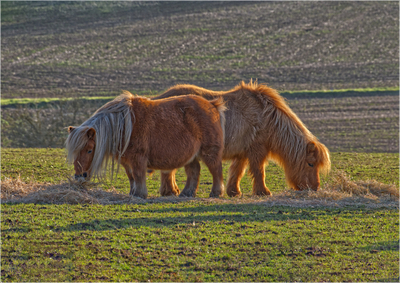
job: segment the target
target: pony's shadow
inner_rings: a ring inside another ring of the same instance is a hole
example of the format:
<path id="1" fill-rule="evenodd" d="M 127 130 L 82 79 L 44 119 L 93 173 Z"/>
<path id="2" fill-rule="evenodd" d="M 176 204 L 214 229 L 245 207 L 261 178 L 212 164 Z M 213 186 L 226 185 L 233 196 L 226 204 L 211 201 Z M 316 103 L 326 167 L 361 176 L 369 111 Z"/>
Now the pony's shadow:
<path id="1" fill-rule="evenodd" d="M 399 251 L 399 242 L 398 240 L 394 240 L 392 241 L 386 241 L 374 243 L 374 244 L 363 247 L 362 247 L 359 249 L 365 251 L 369 251 L 372 253 L 377 253 L 381 251 Z"/>
<path id="2" fill-rule="evenodd" d="M 180 208 L 163 208 L 159 209 L 145 208 L 129 208 L 126 209 L 137 217 L 121 219 L 104 219 L 100 220 L 96 219 L 90 221 L 77 223 L 63 227 L 56 228 L 55 231 L 101 231 L 132 228 L 149 227 L 153 228 L 172 227 L 200 227 L 211 222 L 217 222 L 223 225 L 233 225 L 237 223 L 266 222 L 276 221 L 299 220 L 312 220 L 317 218 L 322 214 L 326 215 L 339 213 L 335 209 L 319 208 L 293 208 L 281 206 L 270 207 L 254 204 L 220 204 L 214 205 Z M 168 217 L 168 212 L 179 212 L 183 214 L 182 216 L 176 216 Z M 151 216 L 146 217 L 146 213 L 151 213 Z"/>

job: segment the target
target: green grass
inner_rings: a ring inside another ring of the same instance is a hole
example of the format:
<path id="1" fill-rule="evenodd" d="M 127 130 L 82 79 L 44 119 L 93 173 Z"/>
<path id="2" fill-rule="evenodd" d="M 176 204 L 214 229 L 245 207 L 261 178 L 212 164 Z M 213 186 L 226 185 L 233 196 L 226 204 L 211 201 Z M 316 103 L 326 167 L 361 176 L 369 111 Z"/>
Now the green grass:
<path id="1" fill-rule="evenodd" d="M 196 200 L 195 201 L 114 205 L 54 205 L 32 204 L 1 204 L 1 231 L 2 237 L 1 256 L 1 281 L 8 281 L 275 281 L 399 281 L 399 233 L 399 209 L 355 207 L 334 208 L 324 207 L 297 208 L 278 206 L 269 207 L 258 204 L 234 202 L 226 203 Z M 65 163 L 65 152 L 61 149 L 1 149 L 2 178 L 20 176 L 22 180 L 55 183 L 65 181 L 66 176 L 73 174 L 72 166 Z M 399 184 L 398 154 L 364 153 L 332 153 L 333 172 L 343 170 L 355 179 L 376 179 L 382 182 Z M 276 193 L 286 188 L 282 169 L 271 163 L 266 170 L 267 176 L 266 181 L 272 192 Z M 209 174 L 203 167 L 198 197 L 206 197 L 209 192 Z M 158 196 L 159 175 L 155 173 L 147 182 L 150 196 Z M 121 172 L 115 185 L 120 191 L 128 193 L 127 177 Z M 246 198 L 250 193 L 250 181 L 247 175 L 241 183 Z M 177 179 L 181 188 L 185 179 L 184 174 L 180 169 Z M 224 164 L 224 173 L 226 177 L 228 163 Z"/>
<path id="2" fill-rule="evenodd" d="M 76 99 L 78 98 L 14 98 L 12 99 L 3 99 L 1 100 L 1 104 L 2 106 L 19 105 L 40 104 L 44 104 L 57 102 L 62 101 L 67 101 Z M 99 100 L 97 99 L 106 100 L 111 100 L 115 98 L 115 96 L 109 96 L 99 97 L 95 96 L 97 97 L 82 97 L 77 99 L 82 100 Z"/>
<path id="3" fill-rule="evenodd" d="M 1 106 L 10 106 L 14 107 L 21 106 L 34 106 L 43 107 L 50 104 L 58 103 L 62 101 L 66 101 L 77 100 L 84 102 L 89 101 L 103 102 L 104 103 L 113 99 L 123 91 L 115 93 L 117 94 L 110 96 L 110 93 L 104 93 L 104 96 L 85 96 L 81 97 L 53 98 L 21 98 L 1 99 Z M 144 91 L 129 91 L 133 94 L 151 96 L 156 94 L 153 91 L 148 90 Z"/>
<path id="4" fill-rule="evenodd" d="M 286 91 L 281 93 L 284 94 L 299 95 L 302 94 L 336 94 L 340 95 L 351 94 L 356 93 L 361 95 L 364 94 L 372 93 L 387 92 L 399 92 L 399 87 L 379 87 L 375 88 L 365 88 L 343 89 L 335 89 L 313 90 L 308 90 L 290 91 Z"/>
<path id="5" fill-rule="evenodd" d="M 2 205 L 2 281 L 202 281 L 397 281 L 399 276 L 398 265 L 399 256 L 398 251 L 398 209 L 381 209 L 375 210 L 351 208 L 339 209 L 269 207 L 251 204 L 207 204 L 200 202 L 187 202 L 178 204 L 116 205 L 109 206 L 93 205 Z"/>
<path id="6" fill-rule="evenodd" d="M 377 88 L 364 88 L 344 89 L 339 89 L 325 90 L 319 91 L 321 90 L 314 90 L 294 91 L 289 91 L 289 93 L 297 93 L 308 92 L 312 93 L 317 92 L 331 92 L 335 93 L 335 92 L 339 93 L 348 92 L 359 92 L 363 93 L 370 92 L 392 91 L 399 91 L 399 87 L 387 87 L 381 88 L 383 87 L 379 87 Z"/>

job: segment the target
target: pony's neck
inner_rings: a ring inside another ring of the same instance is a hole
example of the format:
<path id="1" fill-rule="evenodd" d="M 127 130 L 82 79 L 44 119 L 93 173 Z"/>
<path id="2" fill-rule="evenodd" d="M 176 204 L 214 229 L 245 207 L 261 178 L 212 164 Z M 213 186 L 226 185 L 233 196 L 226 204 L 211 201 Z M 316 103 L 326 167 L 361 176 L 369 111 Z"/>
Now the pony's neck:
<path id="1" fill-rule="evenodd" d="M 309 130 L 304 126 L 293 112 L 289 113 L 295 116 L 294 118 L 286 112 L 276 107 L 271 113 L 265 113 L 270 118 L 268 127 L 270 136 L 268 138 L 271 150 L 270 154 L 272 159 L 276 161 L 285 169 L 287 174 L 289 169 L 291 171 L 300 171 L 303 161 L 305 160 L 307 144 L 313 137 Z"/>

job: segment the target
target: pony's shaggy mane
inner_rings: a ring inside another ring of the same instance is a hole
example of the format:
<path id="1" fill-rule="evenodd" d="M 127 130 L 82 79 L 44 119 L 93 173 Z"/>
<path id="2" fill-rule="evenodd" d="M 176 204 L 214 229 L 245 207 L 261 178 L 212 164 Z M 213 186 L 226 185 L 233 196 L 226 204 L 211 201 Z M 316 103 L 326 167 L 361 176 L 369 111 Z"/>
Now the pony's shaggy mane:
<path id="1" fill-rule="evenodd" d="M 135 96 L 125 90 L 121 95 L 117 97 L 100 108 L 87 120 L 81 125 L 73 130 L 68 137 L 66 141 L 66 148 L 68 152 L 67 161 L 73 163 L 79 153 L 86 145 L 89 140 L 87 132 L 90 128 L 94 128 L 96 132 L 95 137 L 95 147 L 93 159 L 90 169 L 93 177 L 100 179 L 105 178 L 107 166 L 110 160 L 112 161 L 111 172 L 111 178 L 114 173 L 114 161 L 116 160 L 119 166 L 121 157 L 128 147 L 133 125 L 135 117 L 131 108 L 132 104 L 132 100 Z"/>
<path id="2" fill-rule="evenodd" d="M 239 85 L 235 87 L 234 91 L 250 92 L 257 95 L 259 99 L 264 105 L 263 118 L 263 122 L 266 126 L 265 128 L 269 130 L 268 138 L 275 154 L 270 154 L 268 157 L 275 161 L 287 170 L 290 163 L 292 167 L 290 171 L 293 172 L 292 178 L 295 176 L 301 176 L 302 168 L 306 158 L 307 146 L 310 142 L 315 145 L 316 157 L 316 165 L 322 173 L 328 173 L 331 165 L 329 151 L 305 126 L 293 111 L 289 107 L 283 97 L 279 95 L 277 91 L 265 85 L 250 81 L 248 85 L 242 81 Z M 292 180 L 286 180 L 292 185 Z"/>

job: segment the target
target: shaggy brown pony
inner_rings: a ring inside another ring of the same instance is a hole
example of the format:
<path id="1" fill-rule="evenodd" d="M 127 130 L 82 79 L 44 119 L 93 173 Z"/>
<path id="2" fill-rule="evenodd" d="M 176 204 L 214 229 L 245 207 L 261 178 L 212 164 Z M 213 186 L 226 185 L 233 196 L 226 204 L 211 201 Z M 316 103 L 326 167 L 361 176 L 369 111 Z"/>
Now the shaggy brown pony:
<path id="1" fill-rule="evenodd" d="M 226 120 L 225 129 L 225 140 L 223 158 L 232 160 L 227 183 L 227 195 L 232 196 L 241 196 L 240 181 L 248 164 L 253 181 L 253 195 L 272 195 L 264 182 L 265 177 L 264 166 L 271 159 L 284 168 L 287 182 L 293 189 L 298 190 L 309 188 L 316 190 L 320 187 L 319 171 L 326 173 L 330 170 L 330 157 L 328 149 L 310 132 L 286 103 L 283 97 L 279 95 L 277 91 L 264 85 L 251 81 L 248 85 L 243 82 L 230 91 L 212 91 L 192 85 L 176 85 L 152 100 L 162 99 L 168 97 L 192 94 L 203 97 L 209 100 L 221 97 L 225 100 L 227 109 L 225 113 Z M 172 173 L 162 173 L 161 179 L 162 187 L 169 187 L 163 191 L 167 194 L 175 190 Z M 193 173 L 189 176 L 198 176 L 201 166 L 197 163 L 192 163 L 184 168 Z"/>
<path id="2" fill-rule="evenodd" d="M 175 169 L 183 166 L 196 167 L 200 159 L 205 163 L 213 177 L 213 184 L 210 197 L 218 197 L 223 195 L 224 191 L 222 171 L 222 158 L 224 134 L 224 101 L 220 98 L 209 101 L 201 97 L 192 95 L 163 99 L 155 101 L 145 98 L 135 96 L 125 91 L 122 95 L 104 105 L 79 127 L 69 127 L 69 135 L 66 141 L 66 147 L 68 151 L 68 161 L 74 163 L 76 179 L 95 177 L 101 179 L 105 177 L 108 161 L 112 160 L 111 177 L 114 173 L 114 160 L 123 165 L 130 181 L 130 195 L 147 198 L 146 179 L 146 169 L 162 170 L 163 174 L 174 176 Z M 198 175 L 192 176 L 192 171 L 187 171 L 188 181 L 180 196 L 196 196 Z M 170 194 L 178 194 L 180 190 L 173 190 L 176 186 L 175 180 L 171 177 L 169 184 L 173 183 Z M 162 186 L 160 194 L 168 194 Z"/>

